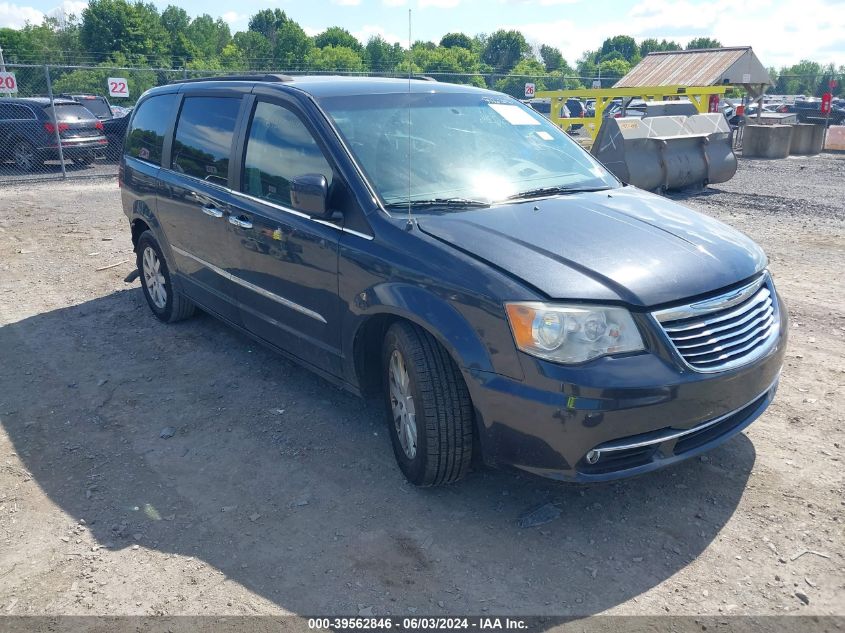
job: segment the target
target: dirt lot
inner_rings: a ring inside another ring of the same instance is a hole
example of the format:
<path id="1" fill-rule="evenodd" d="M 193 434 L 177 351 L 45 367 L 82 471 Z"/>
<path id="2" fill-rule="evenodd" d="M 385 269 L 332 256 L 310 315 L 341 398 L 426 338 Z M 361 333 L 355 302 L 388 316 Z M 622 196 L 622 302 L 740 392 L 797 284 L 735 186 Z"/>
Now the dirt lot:
<path id="1" fill-rule="evenodd" d="M 742 160 L 737 178 L 684 201 L 745 231 L 764 246 L 791 316 L 790 347 L 779 394 L 767 413 L 743 433 L 712 453 L 675 468 L 619 483 L 589 486 L 564 485 L 505 472 L 482 471 L 449 488 L 419 491 L 406 484 L 394 464 L 379 405 L 358 400 L 258 346 L 205 315 L 170 327 L 153 319 L 138 287 L 121 281 L 135 266 L 114 180 L 4 187 L 0 194 L 0 614 L 444 614 L 662 614 L 845 614 L 845 495 L 843 490 L 845 403 L 845 156 L 824 156 L 775 162 Z M 521 530 L 516 519 L 543 501 L 560 505 L 561 518 L 540 527 Z M 159 437 L 168 426 L 175 436 Z"/>

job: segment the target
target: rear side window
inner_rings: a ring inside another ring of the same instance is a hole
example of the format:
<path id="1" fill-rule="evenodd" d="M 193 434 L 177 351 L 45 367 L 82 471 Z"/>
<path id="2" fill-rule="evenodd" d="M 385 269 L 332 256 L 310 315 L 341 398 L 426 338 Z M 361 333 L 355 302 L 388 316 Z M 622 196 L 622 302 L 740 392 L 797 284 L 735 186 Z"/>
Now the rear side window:
<path id="1" fill-rule="evenodd" d="M 34 113 L 28 108 L 23 106 L 11 104 L 0 104 L 0 119 L 13 120 L 31 120 L 35 119 Z"/>
<path id="2" fill-rule="evenodd" d="M 234 130 L 241 102 L 241 98 L 201 97 L 185 97 L 177 126 L 173 149 L 172 167 L 175 171 L 224 186 L 228 186 L 228 168 L 230 152 Z"/>
<path id="3" fill-rule="evenodd" d="M 290 182 L 295 177 L 310 174 L 323 174 L 330 186 L 332 179 L 332 170 L 316 141 L 301 120 L 291 111 L 281 106 L 260 101 L 256 106 L 247 141 L 244 168 L 243 188 L 245 193 L 279 204 L 291 207 Z"/>
<path id="4" fill-rule="evenodd" d="M 55 106 L 56 117 L 58 121 L 74 122 L 82 120 L 91 120 L 96 118 L 93 113 L 81 105 L 75 104 L 65 104 L 57 103 Z M 44 110 L 53 119 L 52 112 L 53 109 L 48 106 Z"/>
<path id="5" fill-rule="evenodd" d="M 161 161 L 164 138 L 170 123 L 178 98 L 178 94 L 166 94 L 151 97 L 142 102 L 135 113 L 132 120 L 126 143 L 126 153 L 130 156 L 159 165 Z"/>

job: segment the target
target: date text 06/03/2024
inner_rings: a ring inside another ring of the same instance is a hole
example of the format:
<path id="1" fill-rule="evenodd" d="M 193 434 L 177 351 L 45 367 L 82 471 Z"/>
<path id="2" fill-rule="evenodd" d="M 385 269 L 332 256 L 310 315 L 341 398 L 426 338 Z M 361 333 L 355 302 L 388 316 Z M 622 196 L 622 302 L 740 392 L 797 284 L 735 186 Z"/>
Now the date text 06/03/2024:
<path id="1" fill-rule="evenodd" d="M 351 617 L 309 618 L 307 628 L 317 630 L 403 630 L 407 631 L 432 630 L 522 630 L 528 628 L 525 621 L 517 618 L 483 617 L 468 618 L 464 617 L 405 617 L 400 620 L 389 617 Z"/>

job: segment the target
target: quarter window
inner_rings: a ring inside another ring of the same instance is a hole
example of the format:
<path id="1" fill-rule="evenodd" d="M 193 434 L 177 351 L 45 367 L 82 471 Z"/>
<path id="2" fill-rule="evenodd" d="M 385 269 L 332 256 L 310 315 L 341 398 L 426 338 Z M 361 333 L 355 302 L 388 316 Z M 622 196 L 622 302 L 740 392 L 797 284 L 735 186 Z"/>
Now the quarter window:
<path id="1" fill-rule="evenodd" d="M 151 97 L 141 103 L 133 117 L 126 143 L 126 151 L 128 155 L 158 165 L 161 161 L 164 137 L 172 119 L 173 108 L 176 106 L 178 95 L 174 94 L 165 94 Z"/>
<path id="2" fill-rule="evenodd" d="M 177 126 L 173 149 L 172 168 L 176 171 L 204 180 L 228 187 L 228 169 L 230 152 L 234 130 L 241 102 L 240 98 L 202 97 L 186 97 L 181 112 Z"/>
<path id="3" fill-rule="evenodd" d="M 0 104 L 0 119 L 11 120 L 33 120 L 35 117 L 32 111 L 27 107 L 11 104 Z"/>
<path id="4" fill-rule="evenodd" d="M 285 107 L 265 102 L 257 102 L 248 137 L 244 162 L 243 191 L 251 195 L 275 203 L 295 208 L 290 195 L 290 183 L 293 178 L 308 174 L 322 174 L 330 185 L 332 181 L 332 170 L 315 139 L 299 117 Z"/>

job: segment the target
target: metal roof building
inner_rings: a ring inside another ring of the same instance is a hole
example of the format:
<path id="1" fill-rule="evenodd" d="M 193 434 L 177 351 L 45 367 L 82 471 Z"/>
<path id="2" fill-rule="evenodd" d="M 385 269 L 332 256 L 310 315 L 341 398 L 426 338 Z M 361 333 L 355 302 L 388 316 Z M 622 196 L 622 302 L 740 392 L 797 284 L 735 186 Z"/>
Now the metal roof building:
<path id="1" fill-rule="evenodd" d="M 650 53 L 626 75 L 615 84 L 615 88 L 627 88 L 651 86 L 690 86 L 743 85 L 751 93 L 760 94 L 771 81 L 767 71 L 750 47 L 724 47 L 724 48 L 681 51 L 655 52 Z"/>

